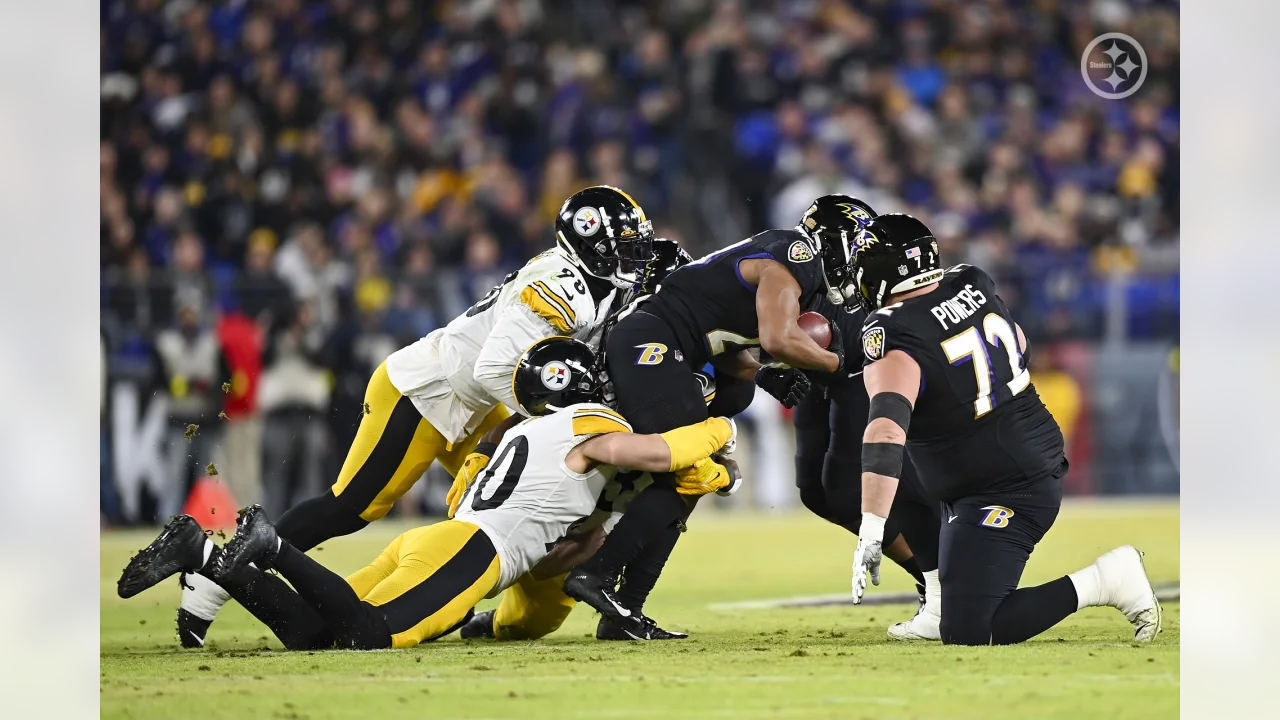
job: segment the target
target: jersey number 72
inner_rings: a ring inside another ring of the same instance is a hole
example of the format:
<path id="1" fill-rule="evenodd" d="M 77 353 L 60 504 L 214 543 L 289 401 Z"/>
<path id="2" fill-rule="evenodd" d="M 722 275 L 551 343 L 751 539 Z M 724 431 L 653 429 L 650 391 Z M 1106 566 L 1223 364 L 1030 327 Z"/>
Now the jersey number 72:
<path id="1" fill-rule="evenodd" d="M 972 363 L 977 387 L 977 394 L 974 404 L 975 418 L 979 418 L 991 411 L 994 406 L 991 396 L 993 384 L 997 376 L 988 347 L 993 351 L 1004 350 L 1010 369 L 1011 378 L 1006 384 L 1014 397 L 1030 384 L 1030 374 L 1023 366 L 1022 357 L 1018 348 L 1017 333 L 1003 317 L 995 313 L 988 313 L 983 320 L 981 335 L 977 327 L 971 327 L 941 342 L 941 346 L 952 366 L 966 361 Z"/>

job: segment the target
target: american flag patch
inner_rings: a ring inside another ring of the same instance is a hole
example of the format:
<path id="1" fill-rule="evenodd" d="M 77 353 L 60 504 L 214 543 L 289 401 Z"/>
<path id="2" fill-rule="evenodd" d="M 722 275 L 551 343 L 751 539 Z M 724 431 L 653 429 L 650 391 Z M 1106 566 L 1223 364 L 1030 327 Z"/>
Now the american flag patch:
<path id="1" fill-rule="evenodd" d="M 909 259 L 914 258 L 920 256 L 921 252 L 919 248 L 910 248 L 905 251 L 905 257 Z"/>

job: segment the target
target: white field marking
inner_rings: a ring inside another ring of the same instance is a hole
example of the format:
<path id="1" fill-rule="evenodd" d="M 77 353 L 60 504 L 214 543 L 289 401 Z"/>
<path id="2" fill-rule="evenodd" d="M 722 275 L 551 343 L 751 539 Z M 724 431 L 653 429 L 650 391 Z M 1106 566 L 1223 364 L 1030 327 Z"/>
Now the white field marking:
<path id="1" fill-rule="evenodd" d="M 708 609 L 720 611 L 777 609 L 853 605 L 851 597 L 846 593 L 838 594 L 788 597 L 708 604 Z M 886 605 L 918 603 L 918 595 L 912 592 L 906 593 L 885 593 L 868 595 L 863 598 L 862 605 Z M 1157 599 L 1162 602 L 1177 602 L 1180 598 L 1180 584 L 1176 582 L 1152 583 Z"/>

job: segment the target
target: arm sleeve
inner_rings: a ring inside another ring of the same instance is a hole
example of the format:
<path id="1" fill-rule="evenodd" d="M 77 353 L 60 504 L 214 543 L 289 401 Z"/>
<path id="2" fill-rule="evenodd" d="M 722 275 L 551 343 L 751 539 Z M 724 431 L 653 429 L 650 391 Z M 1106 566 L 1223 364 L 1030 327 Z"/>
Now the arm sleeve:
<path id="1" fill-rule="evenodd" d="M 697 424 L 682 427 L 660 434 L 670 450 L 671 463 L 668 471 L 674 471 L 691 466 L 696 462 L 713 454 L 728 442 L 732 434 L 732 427 L 726 419 L 721 417 L 714 417 Z"/>
<path id="2" fill-rule="evenodd" d="M 493 327 L 477 359 L 473 374 L 475 381 L 488 392 L 491 397 L 504 404 L 514 412 L 518 412 L 512 387 L 512 382 L 516 364 L 523 353 L 532 345 L 542 339 L 559 334 L 553 326 L 523 305 L 516 304 L 506 308 Z"/>

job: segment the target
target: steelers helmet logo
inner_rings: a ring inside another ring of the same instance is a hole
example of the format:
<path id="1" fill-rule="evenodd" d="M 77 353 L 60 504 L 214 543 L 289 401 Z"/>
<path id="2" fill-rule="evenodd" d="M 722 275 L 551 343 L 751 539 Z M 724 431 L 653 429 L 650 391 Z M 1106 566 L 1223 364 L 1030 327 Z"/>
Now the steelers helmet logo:
<path id="1" fill-rule="evenodd" d="M 580 236 L 587 237 L 591 236 L 598 232 L 601 226 L 601 219 L 598 209 L 591 207 L 582 207 L 574 214 L 573 221 L 573 225 L 575 229 Z"/>
<path id="2" fill-rule="evenodd" d="M 566 364 L 557 360 L 548 362 L 544 365 L 541 371 L 541 381 L 546 388 L 552 391 L 560 391 L 566 388 L 570 381 L 571 373 Z"/>

